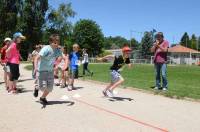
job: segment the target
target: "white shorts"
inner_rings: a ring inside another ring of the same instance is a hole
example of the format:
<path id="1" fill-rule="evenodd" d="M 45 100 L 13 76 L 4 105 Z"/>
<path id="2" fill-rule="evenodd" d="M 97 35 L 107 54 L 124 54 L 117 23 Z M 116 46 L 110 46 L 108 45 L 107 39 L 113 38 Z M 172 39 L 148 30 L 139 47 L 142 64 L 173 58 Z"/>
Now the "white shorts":
<path id="1" fill-rule="evenodd" d="M 123 77 L 121 75 L 118 71 L 114 70 L 113 70 L 110 72 L 111 76 L 111 82 L 114 83 L 118 81 Z"/>
<path id="2" fill-rule="evenodd" d="M 8 65 L 4 65 L 6 66 L 3 66 L 3 70 L 6 72 L 10 72 L 10 67 Z"/>

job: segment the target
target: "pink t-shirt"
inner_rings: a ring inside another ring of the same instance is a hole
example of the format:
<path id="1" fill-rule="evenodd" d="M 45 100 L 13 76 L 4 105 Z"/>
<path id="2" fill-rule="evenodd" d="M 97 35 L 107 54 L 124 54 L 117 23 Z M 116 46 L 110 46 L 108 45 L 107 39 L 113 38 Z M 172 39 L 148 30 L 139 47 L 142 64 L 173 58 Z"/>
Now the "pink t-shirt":
<path id="1" fill-rule="evenodd" d="M 154 59 L 154 63 L 166 63 L 167 61 L 167 52 L 163 52 L 160 48 L 158 48 L 155 50 Z M 160 47 L 165 48 L 169 48 L 169 42 L 165 40 L 160 44 Z"/>
<path id="2" fill-rule="evenodd" d="M 20 62 L 20 54 L 18 48 L 17 50 L 17 45 L 14 41 L 10 46 L 11 50 L 10 48 L 10 52 L 8 58 L 8 62 L 10 63 L 19 64 Z"/>

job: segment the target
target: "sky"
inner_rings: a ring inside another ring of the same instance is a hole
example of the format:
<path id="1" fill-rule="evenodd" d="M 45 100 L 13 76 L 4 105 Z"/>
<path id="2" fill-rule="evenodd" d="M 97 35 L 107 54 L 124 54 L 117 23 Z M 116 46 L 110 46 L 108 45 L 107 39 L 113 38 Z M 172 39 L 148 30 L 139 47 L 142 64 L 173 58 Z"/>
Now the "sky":
<path id="1" fill-rule="evenodd" d="M 188 32 L 190 36 L 193 34 L 200 36 L 200 0 L 49 0 L 49 4 L 54 8 L 57 9 L 60 3 L 66 3 L 71 2 L 73 10 L 78 14 L 71 20 L 74 23 L 81 19 L 91 19 L 97 22 L 100 26 L 105 36 L 121 36 L 129 39 L 132 37 L 136 38 L 136 40 L 140 41 L 145 31 L 151 31 L 153 28 L 164 33 L 165 39 L 172 43 L 179 43 L 182 36 L 184 32 Z"/>

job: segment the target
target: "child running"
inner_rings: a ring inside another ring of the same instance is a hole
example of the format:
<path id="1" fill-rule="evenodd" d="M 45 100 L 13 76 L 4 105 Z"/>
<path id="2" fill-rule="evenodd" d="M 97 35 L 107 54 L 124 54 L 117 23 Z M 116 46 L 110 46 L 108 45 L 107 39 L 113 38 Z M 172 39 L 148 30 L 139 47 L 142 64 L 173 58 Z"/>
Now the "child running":
<path id="1" fill-rule="evenodd" d="M 102 58 L 97 59 L 100 60 L 102 60 L 110 58 L 114 59 L 113 65 L 110 67 L 111 73 L 110 72 L 111 76 L 111 83 L 107 86 L 105 90 L 103 90 L 103 95 L 106 96 L 110 97 L 114 97 L 113 90 L 118 86 L 124 82 L 124 78 L 121 76 L 120 71 L 122 71 L 122 68 L 124 64 L 128 64 L 128 67 L 131 68 L 131 66 L 132 66 L 129 58 L 129 54 L 131 50 L 126 44 L 122 49 L 123 55 L 116 56 L 112 55 L 109 55 Z"/>
<path id="2" fill-rule="evenodd" d="M 26 37 L 21 34 L 23 33 L 17 32 L 13 35 L 13 41 L 7 50 L 6 49 L 7 64 L 10 70 L 9 87 L 8 93 L 10 94 L 14 93 L 13 94 L 17 93 L 17 82 L 19 78 L 20 74 L 19 70 L 20 58 L 21 58 L 20 53 L 22 39 L 23 41 L 25 38 Z"/>
<path id="3" fill-rule="evenodd" d="M 51 45 L 44 46 L 39 53 L 40 54 L 36 56 L 35 61 L 35 73 L 38 72 L 39 74 L 38 78 L 39 88 L 43 93 L 41 97 L 40 98 L 40 102 L 44 105 L 48 104 L 48 102 L 46 98 L 53 89 L 54 81 L 54 75 L 53 68 L 54 62 L 57 57 L 62 57 L 62 53 L 61 52 L 59 48 L 58 50 L 58 47 L 60 43 L 60 37 L 56 34 L 52 34 L 49 39 L 49 44 Z M 34 92 L 34 96 L 37 97 L 38 95 L 38 89 L 35 89 Z"/>
<path id="4" fill-rule="evenodd" d="M 4 73 L 4 79 L 6 90 L 10 89 L 9 88 L 8 84 L 9 78 L 8 80 L 9 76 L 9 67 L 7 65 L 6 51 L 10 45 L 12 40 L 10 39 L 12 38 L 5 38 L 3 45 L 3 46 L 0 52 L 1 52 L 1 61 L 0 62 L 3 67 Z"/>
<path id="5" fill-rule="evenodd" d="M 68 74 L 70 73 L 68 73 L 69 67 L 68 69 L 69 61 L 69 56 L 67 51 L 67 47 L 63 47 L 61 48 L 62 50 L 62 56 L 61 60 L 59 60 L 60 63 L 55 67 L 59 67 L 55 69 L 57 69 L 61 71 L 61 77 L 59 78 L 59 82 L 55 85 L 60 86 L 60 82 L 61 84 L 61 88 L 64 88 L 68 86 L 69 82 L 69 78 Z"/>
<path id="6" fill-rule="evenodd" d="M 72 91 L 74 88 L 74 79 L 78 79 L 78 68 L 80 64 L 80 54 L 78 53 L 79 49 L 79 45 L 78 44 L 74 44 L 73 47 L 73 52 L 69 55 L 70 67 L 70 79 L 68 89 L 68 91 Z"/>

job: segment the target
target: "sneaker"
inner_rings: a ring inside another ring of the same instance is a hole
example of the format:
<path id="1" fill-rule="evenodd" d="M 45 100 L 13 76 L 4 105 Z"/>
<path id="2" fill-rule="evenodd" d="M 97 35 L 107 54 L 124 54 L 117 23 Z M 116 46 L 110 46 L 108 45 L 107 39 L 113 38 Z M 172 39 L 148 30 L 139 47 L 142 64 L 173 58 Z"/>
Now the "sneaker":
<path id="1" fill-rule="evenodd" d="M 92 77 L 94 73 L 92 71 L 91 73 L 91 77 Z"/>
<path id="2" fill-rule="evenodd" d="M 40 102 L 43 104 L 48 104 L 48 100 L 47 102 L 46 98 L 44 98 L 40 97 Z"/>
<path id="3" fill-rule="evenodd" d="M 38 92 L 39 90 L 35 88 L 34 91 L 34 95 L 33 93 L 34 97 L 38 97 Z"/>
<path id="4" fill-rule="evenodd" d="M 159 90 L 159 88 L 158 87 L 154 87 L 154 90 Z"/>
<path id="5" fill-rule="evenodd" d="M 72 91 L 73 89 L 73 88 L 70 84 L 67 89 L 69 90 L 67 91 Z"/>
<path id="6" fill-rule="evenodd" d="M 107 91 L 105 90 L 101 92 L 103 93 L 103 95 L 107 97 L 108 95 L 107 96 Z"/>
<path id="7" fill-rule="evenodd" d="M 12 91 L 8 91 L 8 95 L 11 95 L 12 93 Z"/>
<path id="8" fill-rule="evenodd" d="M 163 91 L 167 91 L 168 89 L 167 88 L 163 88 Z"/>
<path id="9" fill-rule="evenodd" d="M 67 85 L 63 84 L 59 87 L 61 88 L 65 88 L 66 86 Z"/>
<path id="10" fill-rule="evenodd" d="M 55 86 L 60 86 L 60 83 L 55 83 Z"/>
<path id="11" fill-rule="evenodd" d="M 112 91 L 110 90 L 108 90 L 107 93 L 108 97 L 112 98 L 113 96 L 114 98 L 114 95 Z"/>

